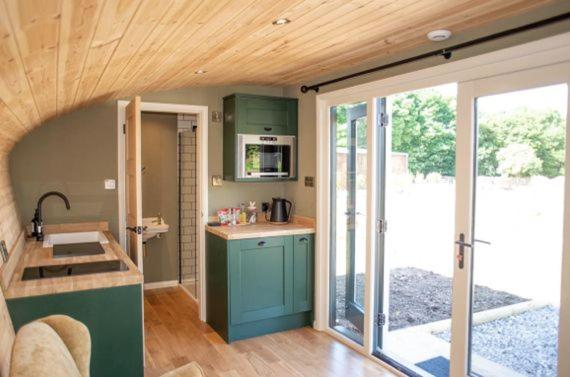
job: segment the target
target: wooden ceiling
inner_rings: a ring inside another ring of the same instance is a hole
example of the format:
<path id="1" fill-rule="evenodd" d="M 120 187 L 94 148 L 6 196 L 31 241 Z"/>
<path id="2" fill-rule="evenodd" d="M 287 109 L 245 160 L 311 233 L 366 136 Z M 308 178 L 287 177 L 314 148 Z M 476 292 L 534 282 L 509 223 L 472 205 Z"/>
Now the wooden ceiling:
<path id="1" fill-rule="evenodd" d="M 201 0 L 0 0 L 0 150 L 7 150 L 30 129 L 48 119 L 89 103 L 114 98 L 128 97 L 141 93 L 195 85 L 245 84 L 284 85 L 294 84 L 427 43 L 425 34 L 435 28 L 447 28 L 456 33 L 545 5 L 550 0 Z M 287 17 L 292 22 L 281 26 L 273 26 L 271 22 L 280 17 Z M 208 72 L 202 75 L 194 74 L 199 68 Z"/>

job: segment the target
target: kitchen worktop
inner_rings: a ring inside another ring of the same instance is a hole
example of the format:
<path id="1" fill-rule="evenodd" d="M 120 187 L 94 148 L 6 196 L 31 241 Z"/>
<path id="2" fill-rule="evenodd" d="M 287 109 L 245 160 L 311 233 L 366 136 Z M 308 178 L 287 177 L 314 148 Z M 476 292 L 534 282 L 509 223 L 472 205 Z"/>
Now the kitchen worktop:
<path id="1" fill-rule="evenodd" d="M 51 226 L 51 233 L 64 233 L 82 231 L 102 230 L 109 241 L 107 244 L 101 244 L 105 252 L 100 255 L 68 257 L 54 259 L 52 255 L 54 249 L 50 247 L 43 248 L 43 242 L 32 239 L 27 240 L 22 254 L 7 289 L 4 293 L 7 299 L 62 293 L 139 284 L 143 284 L 143 276 L 108 230 L 96 229 L 85 227 L 79 227 L 75 224 L 68 227 L 61 225 Z M 127 266 L 129 270 L 83 275 L 59 277 L 22 281 L 23 272 L 26 267 L 43 266 L 52 266 L 101 261 L 109 261 L 111 260 L 122 260 Z"/>
<path id="2" fill-rule="evenodd" d="M 297 217 L 291 223 L 280 225 L 272 224 L 268 222 L 262 221 L 255 224 L 240 225 L 234 226 L 206 226 L 206 231 L 227 240 L 234 240 L 264 237 L 281 236 L 305 234 L 311 234 L 315 233 L 314 219 Z"/>

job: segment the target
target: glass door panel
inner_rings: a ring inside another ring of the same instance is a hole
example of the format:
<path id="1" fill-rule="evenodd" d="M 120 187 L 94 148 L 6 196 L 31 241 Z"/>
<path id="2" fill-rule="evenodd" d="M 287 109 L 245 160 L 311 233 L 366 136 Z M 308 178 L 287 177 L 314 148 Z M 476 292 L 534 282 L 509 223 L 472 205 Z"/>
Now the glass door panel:
<path id="1" fill-rule="evenodd" d="M 477 98 L 475 108 L 477 141 L 474 192 L 474 217 L 473 230 L 469 360 L 471 374 L 486 376 L 556 376 L 562 257 L 566 120 L 569 88 L 564 84 L 487 96 Z"/>
<path id="2" fill-rule="evenodd" d="M 385 212 L 383 220 L 387 225 L 381 234 L 379 276 L 381 281 L 378 300 L 380 312 L 385 316 L 385 324 L 378 330 L 377 343 L 381 353 L 412 372 L 440 377 L 449 376 L 452 285 L 454 260 L 455 198 L 455 174 L 456 84 L 451 84 L 398 94 L 387 98 L 387 110 L 391 120 L 386 132 L 386 140 L 378 143 L 386 147 L 379 152 L 384 155 L 386 163 L 384 174 L 380 173 L 379 197 Z"/>
<path id="3" fill-rule="evenodd" d="M 358 343 L 363 345 L 364 321 L 364 300 L 366 235 L 367 161 L 367 114 L 366 103 L 338 105 L 331 109 L 331 153 L 331 237 L 330 326 Z"/>

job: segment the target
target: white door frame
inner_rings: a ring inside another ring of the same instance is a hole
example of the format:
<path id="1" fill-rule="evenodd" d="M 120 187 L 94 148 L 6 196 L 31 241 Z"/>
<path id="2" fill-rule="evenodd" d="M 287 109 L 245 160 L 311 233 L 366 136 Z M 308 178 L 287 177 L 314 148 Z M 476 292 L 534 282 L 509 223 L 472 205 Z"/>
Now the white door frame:
<path id="1" fill-rule="evenodd" d="M 476 137 L 475 103 L 477 98 L 486 96 L 559 84 L 566 84 L 570 89 L 570 61 L 526 70 L 459 83 L 458 88 L 458 103 L 456 172 L 456 224 L 455 239 L 459 239 L 459 234 L 463 232 L 467 243 L 472 243 L 472 234 L 474 214 L 473 202 L 475 174 L 474 169 L 475 165 Z M 465 247 L 464 269 L 459 269 L 455 262 L 453 291 L 458 297 L 453 300 L 452 341 L 452 350 L 455 355 L 450 364 L 450 375 L 455 376 L 467 375 L 468 369 L 469 348 L 468 343 L 470 328 L 469 318 L 470 314 L 473 248 Z M 570 287 L 562 284 L 568 288 L 561 289 L 559 341 L 558 355 L 570 354 L 569 334 L 568 334 L 570 323 L 561 319 L 569 318 L 570 308 Z M 570 153 L 570 106 L 568 106 L 566 117 L 566 135 L 565 194 L 564 202 L 566 215 L 570 210 Z M 570 217 L 564 215 L 561 277 L 570 275 Z M 570 363 L 567 358 L 559 357 L 559 376 L 570 375 Z M 567 99 L 570 101 L 570 92 Z"/>
<path id="2" fill-rule="evenodd" d="M 513 72 L 570 61 L 570 33 L 564 33 L 559 35 L 493 52 L 408 73 L 360 85 L 316 95 L 317 152 L 316 217 L 317 215 L 315 290 L 315 328 L 327 332 L 356 350 L 368 356 L 372 354 L 374 348 L 371 331 L 364 336 L 364 347 L 340 335 L 329 326 L 329 291 L 330 200 L 331 196 L 330 187 L 330 107 L 341 104 L 365 101 L 369 103 L 369 121 L 368 148 L 372 148 L 376 139 L 375 132 L 370 122 L 376 118 L 375 108 L 371 106 L 371 100 L 377 97 L 385 97 L 393 94 L 456 82 L 460 83 Z M 371 289 L 373 273 L 367 265 L 365 304 L 365 326 L 368 330 L 374 326 L 371 309 L 375 294 Z M 367 198 L 367 213 L 370 219 L 376 218 L 375 200 Z M 561 325 L 562 342 L 570 343 L 570 324 Z M 376 251 L 373 243 L 368 242 L 366 262 L 376 260 Z M 376 191 L 376 179 L 370 179 L 368 190 L 369 195 Z M 368 176 L 375 177 L 374 163 L 369 161 Z M 458 128 L 458 140 L 470 135 L 461 135 Z M 565 223 L 565 232 L 570 232 L 570 225 Z M 564 277 L 563 283 L 568 284 L 570 277 Z M 459 119 L 462 115 L 458 114 L 458 123 L 467 119 Z M 462 352 L 458 349 L 452 348 L 452 352 Z M 570 209 L 566 208 L 566 214 L 570 213 Z M 565 301 L 570 301 L 570 297 L 565 297 Z M 468 84 L 463 89 L 468 91 Z"/>
<path id="3" fill-rule="evenodd" d="M 197 197 L 196 216 L 198 220 L 197 237 L 199 264 L 199 289 L 198 293 L 199 313 L 200 320 L 206 321 L 206 304 L 205 283 L 206 279 L 205 260 L 205 225 L 207 221 L 208 207 L 208 116 L 209 112 L 208 106 L 204 106 L 150 102 L 141 102 L 141 111 L 180 114 L 193 114 L 197 116 Z M 118 198 L 119 242 L 126 251 L 125 186 L 125 165 L 124 161 L 125 149 L 125 137 L 123 133 L 123 125 L 125 121 L 125 109 L 129 101 L 117 101 L 118 169 Z"/>

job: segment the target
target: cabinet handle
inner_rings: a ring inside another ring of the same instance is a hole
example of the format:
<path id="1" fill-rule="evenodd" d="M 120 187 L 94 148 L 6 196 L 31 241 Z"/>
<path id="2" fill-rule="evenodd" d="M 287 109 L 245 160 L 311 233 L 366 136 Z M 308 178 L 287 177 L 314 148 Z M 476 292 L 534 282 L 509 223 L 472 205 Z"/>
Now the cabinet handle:
<path id="1" fill-rule="evenodd" d="M 264 127 L 264 130 L 268 132 L 272 130 L 272 127 Z"/>
<path id="2" fill-rule="evenodd" d="M 264 241 L 260 241 L 259 243 L 258 241 L 258 246 L 262 247 L 265 246 L 266 242 Z"/>
<path id="3" fill-rule="evenodd" d="M 300 237 L 299 242 L 306 242 L 309 240 L 305 237 L 301 238 Z"/>

